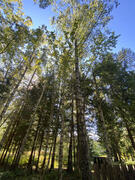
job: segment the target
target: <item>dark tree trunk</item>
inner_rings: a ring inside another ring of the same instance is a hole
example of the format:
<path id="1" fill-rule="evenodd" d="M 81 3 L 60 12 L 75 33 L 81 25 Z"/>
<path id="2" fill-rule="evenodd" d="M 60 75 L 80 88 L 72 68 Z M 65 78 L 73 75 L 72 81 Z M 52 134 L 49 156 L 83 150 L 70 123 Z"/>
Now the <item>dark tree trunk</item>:
<path id="1" fill-rule="evenodd" d="M 32 164 L 33 154 L 35 146 L 36 143 L 39 130 L 40 126 L 41 118 L 40 116 L 39 119 L 36 131 L 34 138 L 32 147 L 31 152 L 28 163 L 28 168 L 30 168 L 31 170 Z"/>
<path id="2" fill-rule="evenodd" d="M 50 148 L 48 160 L 46 168 L 47 172 L 48 171 L 50 163 L 51 155 L 53 146 L 54 145 L 50 144 Z"/>
<path id="3" fill-rule="evenodd" d="M 14 126 L 12 126 L 11 132 L 9 134 L 8 138 L 6 137 L 4 137 L 4 140 L 7 139 L 7 143 L 6 141 L 3 152 L 1 156 L 0 162 L 3 163 L 4 163 L 4 161 L 6 157 L 7 153 L 9 149 L 13 139 L 16 131 L 16 126 L 18 125 L 18 121 L 19 120 L 15 121 Z"/>
<path id="4" fill-rule="evenodd" d="M 72 110 L 71 121 L 70 128 L 71 126 L 70 135 L 70 141 L 69 146 L 68 161 L 68 165 L 67 170 L 70 174 L 73 170 L 72 155 L 73 147 L 73 142 L 74 128 L 73 112 L 74 111 L 73 100 L 73 96 L 72 99 Z"/>
<path id="5" fill-rule="evenodd" d="M 54 169 L 54 165 L 55 157 L 56 148 L 57 134 L 57 129 L 55 135 L 54 140 L 53 149 L 51 162 L 50 171 Z"/>
<path id="6" fill-rule="evenodd" d="M 62 170 L 63 160 L 63 144 L 64 130 L 64 117 L 65 119 L 64 115 L 63 106 L 64 106 L 63 93 L 61 93 L 61 97 L 60 108 L 60 114 L 59 115 L 61 127 L 60 126 L 61 129 L 60 134 L 60 138 L 59 153 L 59 158 L 58 173 L 59 173 L 58 176 L 59 180 L 62 180 L 63 178 Z"/>
<path id="7" fill-rule="evenodd" d="M 3 145 L 3 144 L 5 141 L 8 135 L 10 130 L 11 130 L 12 122 L 11 120 L 10 122 L 1 140 L 0 145 L 0 152 L 1 150 L 1 149 Z"/>
<path id="8" fill-rule="evenodd" d="M 40 155 L 43 141 L 44 137 L 44 131 L 42 131 L 40 144 L 38 153 L 38 157 L 36 165 L 36 171 L 38 171 L 38 167 Z"/>
<path id="9" fill-rule="evenodd" d="M 21 145 L 21 139 L 16 146 L 16 147 L 13 153 L 12 158 L 13 156 L 12 167 L 13 167 L 18 153 Z"/>
<path id="10" fill-rule="evenodd" d="M 76 142 L 74 134 L 73 137 L 73 149 L 74 161 L 74 169 L 78 169 L 77 168 L 76 162 L 77 164 L 76 159 Z"/>
<path id="11" fill-rule="evenodd" d="M 54 170 L 54 166 L 55 154 L 56 148 L 56 144 L 58 133 L 58 126 L 59 120 L 60 110 L 62 101 L 62 97 L 60 100 L 59 107 L 57 112 L 56 123 L 56 127 L 54 135 L 55 134 L 54 140 L 54 144 L 53 148 L 52 159 L 51 161 L 50 172 L 53 168 Z"/>
<path id="12" fill-rule="evenodd" d="M 83 106 L 81 90 L 80 83 L 80 77 L 79 66 L 78 51 L 77 40 L 75 40 L 75 70 L 76 86 L 75 90 L 76 104 L 76 108 L 77 114 L 76 112 L 77 124 L 78 142 L 79 160 L 79 167 L 81 172 L 81 176 L 82 180 L 89 180 L 91 179 L 89 163 L 89 151 L 86 130 L 86 128 L 83 111 Z"/>
<path id="13" fill-rule="evenodd" d="M 43 173 L 44 167 L 46 163 L 47 152 L 48 148 L 49 137 L 49 133 L 47 133 L 46 145 L 45 148 L 44 157 L 41 169 L 42 169 L 42 173 Z"/>
<path id="14" fill-rule="evenodd" d="M 4 134 L 3 135 L 3 136 L 0 143 L 0 151 L 3 146 L 3 143 L 7 141 L 5 140 L 8 140 L 8 137 L 10 139 L 12 135 L 13 138 L 12 134 L 15 134 L 16 128 L 19 122 L 19 116 L 21 108 L 19 111 L 19 113 L 18 111 L 16 118 L 15 116 L 15 120 L 12 121 L 11 119 L 10 122 Z"/>
<path id="15" fill-rule="evenodd" d="M 4 168 L 6 168 L 7 167 L 9 158 L 11 153 L 13 149 L 13 144 L 14 146 L 13 142 L 9 150 L 8 155 L 5 162 Z"/>
<path id="16" fill-rule="evenodd" d="M 24 106 L 25 102 L 24 104 L 24 101 L 23 101 L 17 114 L 15 118 L 15 120 L 10 120 L 10 122 L 1 140 L 0 145 L 0 151 L 2 147 L 4 142 L 5 142 L 8 136 L 10 130 L 12 133 L 13 129 L 15 132 L 15 129 L 17 126 L 20 120 L 22 111 L 21 111 Z M 27 98 L 28 90 L 28 89 L 36 72 L 36 69 L 35 69 L 27 86 L 26 95 L 25 95 Z M 4 124 L 5 122 L 7 120 L 4 120 Z M 11 128 L 12 126 L 12 130 Z"/>
<path id="17" fill-rule="evenodd" d="M 22 143 L 19 151 L 16 158 L 15 166 L 18 166 L 21 156 L 23 153 L 25 145 L 26 142 L 30 131 L 34 121 L 34 117 L 37 111 L 39 105 L 42 99 L 45 89 L 45 84 L 44 84 L 42 92 L 38 100 L 33 113 L 30 118 L 30 120 L 28 128 L 24 137 L 22 141 Z"/>

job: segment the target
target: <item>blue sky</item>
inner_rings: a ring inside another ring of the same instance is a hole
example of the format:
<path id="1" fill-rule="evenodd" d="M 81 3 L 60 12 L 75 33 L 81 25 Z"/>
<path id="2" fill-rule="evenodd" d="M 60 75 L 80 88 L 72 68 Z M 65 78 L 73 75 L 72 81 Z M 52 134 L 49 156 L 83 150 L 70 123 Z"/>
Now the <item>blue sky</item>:
<path id="1" fill-rule="evenodd" d="M 120 6 L 116 9 L 114 9 L 112 13 L 114 18 L 113 19 L 109 24 L 110 29 L 116 33 L 117 35 L 119 34 L 121 35 L 118 40 L 116 48 L 114 51 L 117 52 L 123 48 L 131 48 L 134 52 L 135 50 L 135 0 L 119 0 L 120 4 Z M 43 24 L 47 25 L 49 30 L 50 28 L 51 30 L 50 23 L 50 19 L 54 14 L 50 7 L 45 9 L 40 9 L 37 4 L 36 6 L 33 2 L 33 0 L 23 0 L 24 6 L 24 10 L 25 14 L 31 17 L 33 21 L 33 27 L 37 27 Z"/>

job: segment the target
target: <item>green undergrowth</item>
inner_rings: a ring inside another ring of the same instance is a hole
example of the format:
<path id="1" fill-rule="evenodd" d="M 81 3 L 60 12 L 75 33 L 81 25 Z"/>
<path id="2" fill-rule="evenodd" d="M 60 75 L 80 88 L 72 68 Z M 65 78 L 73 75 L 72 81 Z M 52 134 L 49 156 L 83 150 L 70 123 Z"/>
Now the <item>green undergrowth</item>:
<path id="1" fill-rule="evenodd" d="M 135 161 L 129 160 L 125 162 L 127 163 L 125 164 L 130 165 L 135 165 Z"/>
<path id="2" fill-rule="evenodd" d="M 0 169 L 0 180 L 58 180 L 58 170 L 56 170 L 46 173 L 44 176 L 38 173 L 34 173 L 30 174 L 30 172 L 26 170 L 22 169 L 6 170 Z M 63 171 L 63 179 L 66 180 L 80 180 L 80 179 L 77 172 L 76 172 L 69 174 L 65 171 Z"/>

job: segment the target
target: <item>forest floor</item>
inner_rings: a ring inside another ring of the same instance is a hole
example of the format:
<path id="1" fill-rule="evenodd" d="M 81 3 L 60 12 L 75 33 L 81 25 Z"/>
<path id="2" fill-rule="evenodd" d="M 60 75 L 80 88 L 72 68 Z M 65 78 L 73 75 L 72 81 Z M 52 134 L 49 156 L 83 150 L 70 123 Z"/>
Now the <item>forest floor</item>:
<path id="1" fill-rule="evenodd" d="M 58 170 L 55 170 L 51 172 L 46 173 L 44 177 L 38 173 L 34 173 L 34 171 L 31 175 L 27 170 L 22 169 L 8 170 L 0 169 L 0 180 L 58 180 Z M 67 173 L 63 171 L 63 179 L 66 180 L 79 180 L 79 178 L 77 174 L 76 173 L 68 174 Z"/>
<path id="2" fill-rule="evenodd" d="M 91 172 L 92 174 L 92 179 L 97 180 L 99 180 L 99 176 L 104 180 L 105 178 L 108 179 L 116 180 L 118 176 L 119 178 L 120 176 L 119 180 L 134 180 L 135 178 L 135 166 L 132 164 L 134 164 L 133 162 L 129 165 L 123 164 L 123 165 L 120 169 L 120 165 L 116 164 L 115 164 L 112 166 L 104 166 L 104 164 L 103 164 L 100 166 L 97 165 L 99 164 L 94 164 L 94 165 Z M 8 167 L 4 168 L 0 167 L 0 180 L 58 180 L 58 169 L 55 169 L 50 172 L 48 171 L 45 172 L 44 175 L 40 172 L 35 172 L 34 168 L 31 174 L 31 171 L 26 168 L 22 168 L 12 169 L 10 165 L 9 169 Z M 63 180 L 80 180 L 79 174 L 76 171 L 72 173 L 67 173 L 67 172 L 64 168 L 63 171 Z M 113 178 L 112 176 L 113 173 Z"/>

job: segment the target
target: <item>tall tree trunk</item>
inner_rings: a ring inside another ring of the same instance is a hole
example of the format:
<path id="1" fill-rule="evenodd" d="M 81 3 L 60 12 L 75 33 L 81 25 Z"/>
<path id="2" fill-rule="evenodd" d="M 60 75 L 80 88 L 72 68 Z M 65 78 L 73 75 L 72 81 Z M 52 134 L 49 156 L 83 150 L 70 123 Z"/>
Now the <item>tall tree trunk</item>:
<path id="1" fill-rule="evenodd" d="M 32 169 L 32 158 L 33 160 L 32 156 L 33 158 L 33 154 L 35 147 L 35 146 L 37 139 L 38 134 L 40 126 L 41 118 L 42 118 L 40 115 L 39 119 L 36 131 L 34 138 L 32 147 L 31 152 L 28 163 L 28 168 Z"/>
<path id="2" fill-rule="evenodd" d="M 19 117 L 21 111 L 21 107 L 19 110 L 19 111 L 16 116 L 14 120 L 10 120 L 10 122 L 4 134 L 3 135 L 3 136 L 0 143 L 0 151 L 3 146 L 3 144 L 6 140 L 9 134 L 11 136 L 10 134 L 14 131 L 15 134 L 15 130 L 18 124 L 20 119 L 19 120 L 20 115 Z"/>
<path id="3" fill-rule="evenodd" d="M 57 135 L 57 131 L 59 130 L 56 129 L 54 140 L 53 149 L 51 162 L 50 171 L 54 169 L 54 165 L 55 157 L 56 147 Z M 56 128 L 57 128 L 57 127 L 56 126 Z"/>
<path id="4" fill-rule="evenodd" d="M 74 133 L 73 136 L 73 149 L 74 161 L 74 169 L 77 169 L 77 165 L 75 164 L 77 164 L 76 159 L 76 139 Z"/>
<path id="5" fill-rule="evenodd" d="M 58 169 L 59 173 L 59 180 L 62 180 L 62 171 L 63 157 L 63 143 L 64 129 L 64 118 L 62 113 L 64 112 L 61 112 L 61 127 L 60 140 L 59 153 L 59 165 Z"/>
<path id="6" fill-rule="evenodd" d="M 11 135 L 11 137 L 9 137 L 8 141 L 5 147 L 0 160 L 1 164 L 5 163 L 4 162 L 9 149 L 14 136 L 14 131 Z"/>
<path id="7" fill-rule="evenodd" d="M 56 127 L 54 133 L 55 131 L 54 135 L 55 133 L 54 138 L 54 143 L 52 157 L 50 169 L 50 172 L 53 168 L 54 170 L 55 153 L 56 149 L 56 144 L 58 133 L 58 129 L 59 117 L 60 111 L 62 100 L 61 98 L 59 105 L 58 111 L 57 112 L 56 123 Z"/>
<path id="8" fill-rule="evenodd" d="M 4 134 L 3 135 L 3 136 L 0 143 L 0 152 L 2 147 L 3 147 L 3 143 L 4 143 L 8 135 L 12 125 L 12 121 L 11 120 Z"/>
<path id="9" fill-rule="evenodd" d="M 13 149 L 13 144 L 14 146 L 13 142 L 9 150 L 8 155 L 4 164 L 5 164 L 4 166 L 4 170 L 8 164 L 8 161 L 11 153 Z"/>
<path id="10" fill-rule="evenodd" d="M 71 173 L 73 170 L 72 155 L 73 146 L 73 142 L 74 128 L 73 112 L 74 111 L 73 100 L 73 96 L 72 98 L 72 110 L 71 117 L 71 121 L 70 128 L 71 126 L 70 133 L 70 140 L 69 147 L 68 160 L 68 164 L 67 171 Z"/>
<path id="11" fill-rule="evenodd" d="M 46 144 L 44 153 L 44 157 L 43 162 L 41 168 L 43 174 L 44 167 L 46 163 L 47 152 L 48 148 L 49 136 L 49 132 L 45 134 L 47 134 Z"/>
<path id="12" fill-rule="evenodd" d="M 47 171 L 49 168 L 49 167 L 51 156 L 53 145 L 54 144 L 50 144 L 50 148 L 48 160 L 46 168 Z"/>
<path id="13" fill-rule="evenodd" d="M 37 111 L 39 105 L 42 99 L 45 89 L 45 84 L 44 84 L 42 92 L 39 99 L 38 98 L 37 105 L 36 103 L 35 109 L 32 115 L 31 116 L 28 128 L 24 137 L 19 151 L 16 159 L 15 166 L 18 166 L 20 159 L 21 155 L 23 154 L 24 148 L 25 145 L 30 131 L 33 124 L 35 118 L 34 118 Z"/>
<path id="14" fill-rule="evenodd" d="M 40 156 L 42 145 L 44 137 L 44 131 L 42 129 L 41 139 L 38 153 L 38 157 L 36 165 L 36 167 L 35 171 L 38 171 L 38 167 Z"/>
<path id="15" fill-rule="evenodd" d="M 14 153 L 13 151 L 13 157 L 12 155 L 13 159 L 11 167 L 12 166 L 14 166 L 17 156 L 18 153 L 21 146 L 22 139 L 17 143 L 16 148 Z"/>
<path id="16" fill-rule="evenodd" d="M 82 105 L 83 105 L 81 92 L 80 81 L 79 63 L 78 53 L 78 49 L 77 40 L 75 40 L 75 73 L 76 85 L 75 92 L 76 104 L 76 108 L 77 114 L 76 112 L 77 124 L 78 142 L 79 160 L 79 167 L 81 172 L 81 176 L 82 180 L 90 180 L 91 178 L 90 174 L 89 159 L 89 154 L 88 143 L 87 139 L 86 128 L 85 121 L 83 115 L 83 109 Z"/>
<path id="17" fill-rule="evenodd" d="M 4 137 L 2 139 L 2 147 L 5 140 L 6 141 L 8 142 L 5 142 L 5 144 L 3 152 L 1 156 L 0 162 L 1 161 L 3 160 L 1 159 L 5 160 L 3 159 L 5 158 L 7 153 L 4 154 L 4 153 L 6 149 L 6 153 L 7 152 L 10 146 L 15 135 L 17 124 L 18 126 L 18 120 L 19 119 L 15 120 L 14 124 L 12 124 L 12 127 L 9 134 L 10 135 L 5 135 L 4 133 Z M 6 137 L 8 136 L 8 138 Z M 4 158 L 2 157 L 4 156 Z"/>
<path id="18" fill-rule="evenodd" d="M 21 111 L 25 103 L 25 101 L 23 101 L 19 110 L 17 114 L 15 120 L 16 118 L 15 123 L 14 121 L 10 120 L 10 122 L 1 140 L 0 145 L 0 151 L 3 145 L 3 143 L 4 143 L 11 128 L 11 126 L 12 126 L 16 127 L 16 123 L 19 124 L 17 123 L 19 120 L 20 115 L 21 117 Z M 25 97 L 26 98 L 27 98 L 28 92 L 29 87 L 36 72 L 36 69 L 35 69 L 27 86 Z M 5 124 L 6 120 L 6 118 L 4 121 Z M 14 123 L 13 125 L 13 121 Z"/>
<path id="19" fill-rule="evenodd" d="M 64 114 L 63 108 L 64 106 L 64 101 L 63 96 L 64 98 L 64 92 L 62 93 L 61 91 L 61 97 L 59 107 L 59 112 L 58 116 L 59 114 L 60 127 L 61 131 L 60 132 L 60 137 L 59 152 L 59 157 L 58 172 L 58 179 L 61 180 L 62 180 L 63 176 L 62 172 L 63 158 L 63 143 L 64 129 L 64 117 L 65 119 Z"/>

